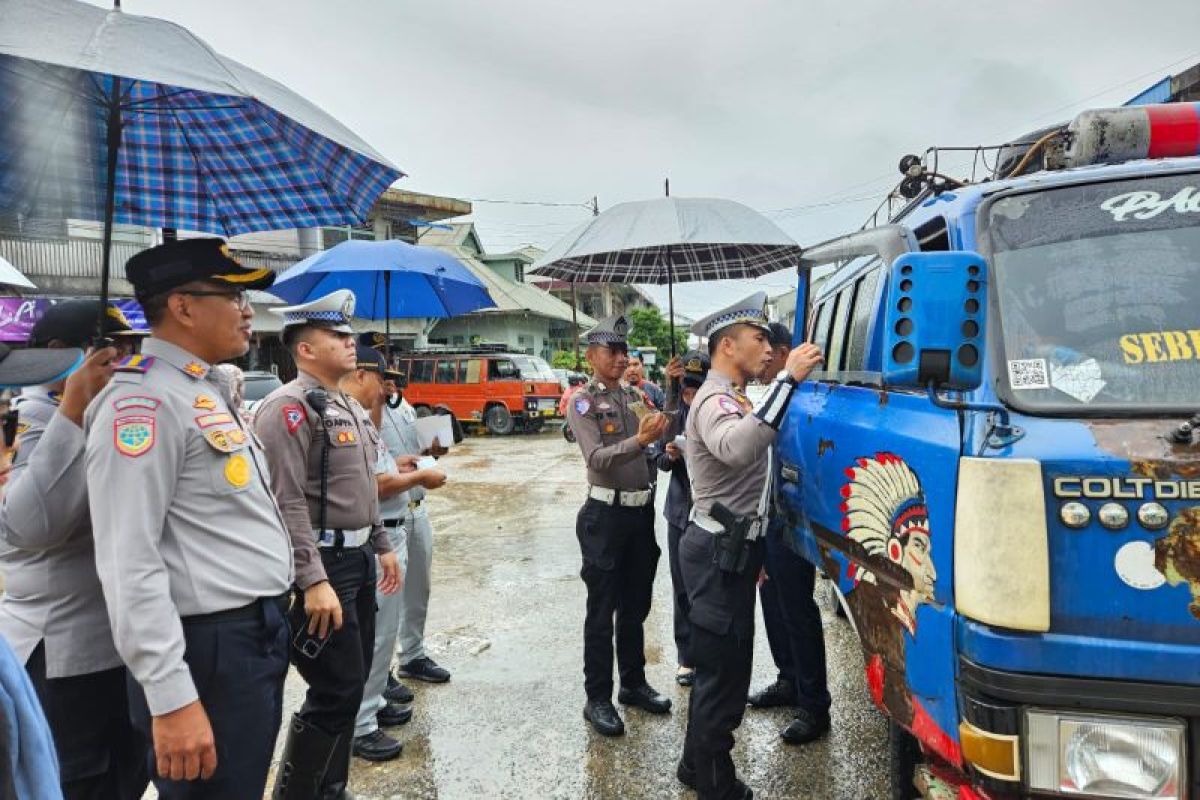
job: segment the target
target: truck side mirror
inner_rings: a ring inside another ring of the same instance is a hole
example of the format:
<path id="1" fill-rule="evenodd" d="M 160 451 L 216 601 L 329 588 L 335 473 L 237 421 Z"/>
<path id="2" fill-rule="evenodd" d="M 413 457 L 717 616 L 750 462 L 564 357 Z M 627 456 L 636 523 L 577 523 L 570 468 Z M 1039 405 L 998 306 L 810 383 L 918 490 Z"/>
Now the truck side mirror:
<path id="1" fill-rule="evenodd" d="M 928 388 L 931 384 L 938 389 L 973 390 L 981 384 L 987 301 L 987 264 L 979 254 L 972 252 L 913 252 L 900 255 L 891 265 L 885 319 L 883 366 L 883 385 L 898 388 Z"/>

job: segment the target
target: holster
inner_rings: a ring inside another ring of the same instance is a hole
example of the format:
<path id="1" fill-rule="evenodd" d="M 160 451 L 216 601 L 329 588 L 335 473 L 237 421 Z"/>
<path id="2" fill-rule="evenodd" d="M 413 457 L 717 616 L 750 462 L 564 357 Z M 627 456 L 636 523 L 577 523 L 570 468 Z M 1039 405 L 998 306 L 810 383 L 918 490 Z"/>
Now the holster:
<path id="1" fill-rule="evenodd" d="M 720 502 L 716 502 L 711 507 L 709 515 L 724 528 L 724 532 L 715 535 L 715 550 L 714 561 L 722 572 L 740 574 L 744 571 L 748 559 L 749 543 L 746 538 L 754 520 L 751 516 L 735 514 Z"/>

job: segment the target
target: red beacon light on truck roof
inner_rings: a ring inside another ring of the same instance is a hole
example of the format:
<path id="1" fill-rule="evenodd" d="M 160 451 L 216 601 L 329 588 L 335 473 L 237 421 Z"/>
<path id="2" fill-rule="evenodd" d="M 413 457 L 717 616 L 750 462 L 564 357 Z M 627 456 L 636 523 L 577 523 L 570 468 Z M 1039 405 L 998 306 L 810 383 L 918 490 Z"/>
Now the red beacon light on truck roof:
<path id="1" fill-rule="evenodd" d="M 1064 166 L 1073 167 L 1094 164 L 1116 163 L 1141 159 L 1153 159 L 1200 155 L 1200 103 L 1189 102 L 1090 110 L 1081 113 L 1069 124 Z"/>

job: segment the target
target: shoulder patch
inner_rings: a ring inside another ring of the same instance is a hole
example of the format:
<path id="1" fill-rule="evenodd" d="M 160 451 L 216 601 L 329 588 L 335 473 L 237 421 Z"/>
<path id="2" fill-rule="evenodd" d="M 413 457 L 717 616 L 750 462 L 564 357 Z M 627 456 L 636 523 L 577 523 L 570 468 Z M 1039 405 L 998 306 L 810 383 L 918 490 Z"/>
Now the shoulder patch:
<path id="1" fill-rule="evenodd" d="M 216 409 L 217 405 L 215 399 L 206 395 L 198 394 L 193 404 L 193 408 L 203 410 L 212 411 Z"/>
<path id="2" fill-rule="evenodd" d="M 146 356 L 139 354 L 134 354 L 118 361 L 114 367 L 115 371 L 140 373 L 144 374 L 155 363 L 155 358 L 151 356 Z"/>
<path id="3" fill-rule="evenodd" d="M 736 414 L 740 416 L 744 413 L 740 404 L 733 398 L 727 395 L 719 395 L 717 401 L 720 408 L 727 413 Z"/>
<path id="4" fill-rule="evenodd" d="M 586 414 L 591 409 L 591 400 L 587 397 L 576 397 L 574 400 L 574 408 L 577 414 L 582 415 Z"/>
<path id="5" fill-rule="evenodd" d="M 307 416 L 304 409 L 300 404 L 289 404 L 282 405 L 281 410 L 286 428 L 289 434 L 295 434 L 306 419 Z"/>
<path id="6" fill-rule="evenodd" d="M 156 437 L 154 417 L 140 414 L 132 414 L 114 418 L 114 444 L 117 451 L 124 455 L 136 458 L 150 451 L 154 445 Z"/>
<path id="7" fill-rule="evenodd" d="M 132 395 L 116 399 L 112 403 L 113 408 L 117 411 L 122 411 L 131 408 L 141 408 L 153 411 L 157 409 L 162 403 L 158 399 L 145 396 Z"/>

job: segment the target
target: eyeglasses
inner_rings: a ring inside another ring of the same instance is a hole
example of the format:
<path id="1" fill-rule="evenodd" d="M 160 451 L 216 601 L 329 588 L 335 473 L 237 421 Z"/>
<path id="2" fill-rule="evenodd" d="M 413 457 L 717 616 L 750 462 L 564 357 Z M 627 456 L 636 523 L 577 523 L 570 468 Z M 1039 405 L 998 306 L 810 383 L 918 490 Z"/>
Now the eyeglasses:
<path id="1" fill-rule="evenodd" d="M 190 290 L 178 292 L 189 296 L 206 297 L 206 296 L 223 297 L 233 300 L 239 310 L 244 311 L 251 307 L 251 302 L 248 293 L 244 290 L 223 291 L 215 290 Z"/>

